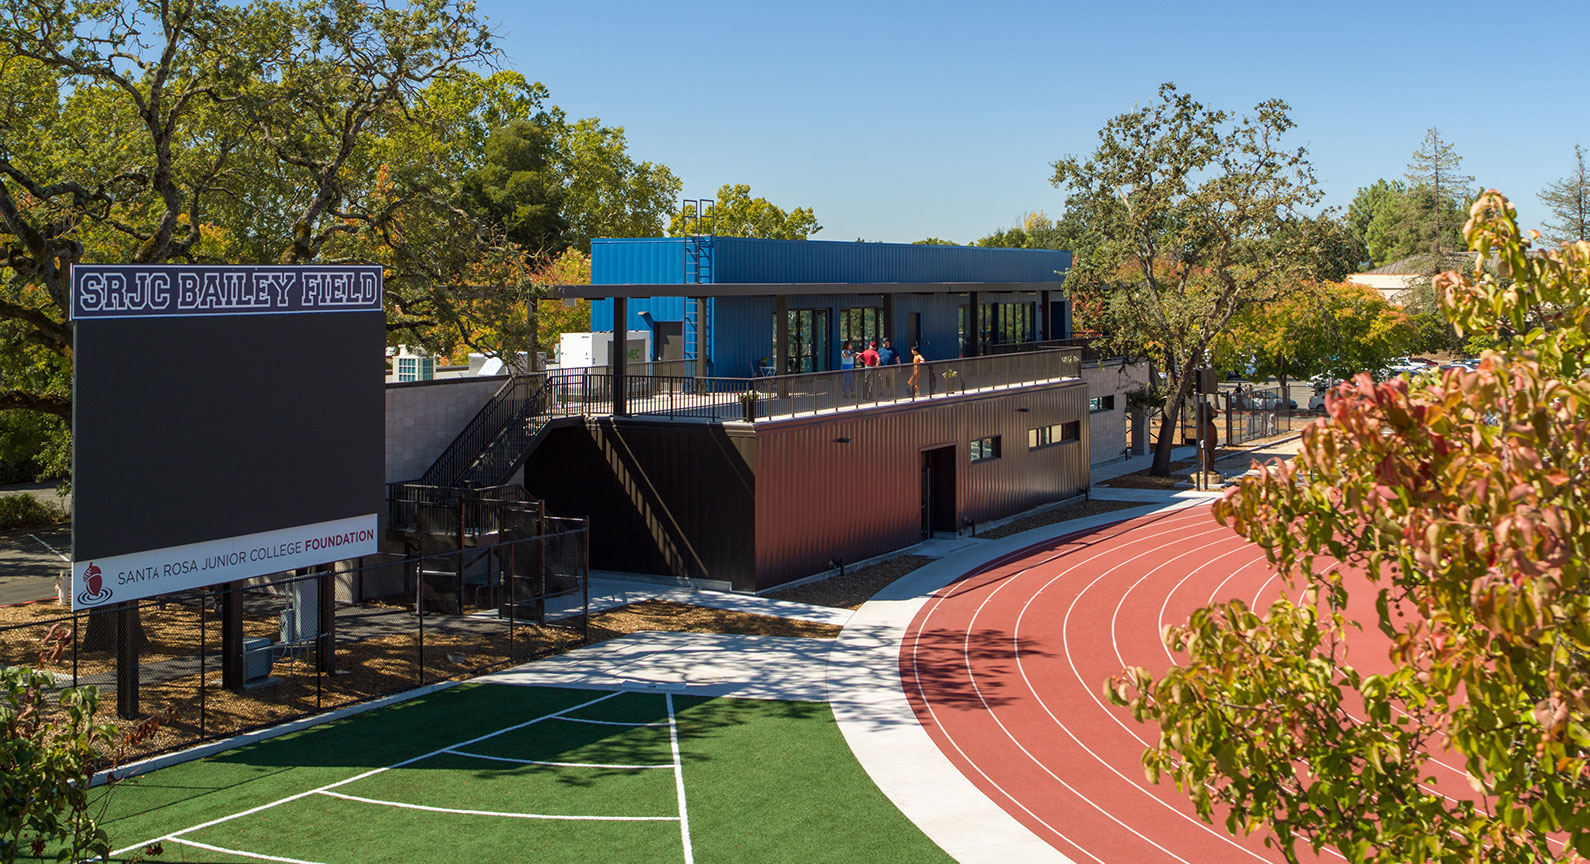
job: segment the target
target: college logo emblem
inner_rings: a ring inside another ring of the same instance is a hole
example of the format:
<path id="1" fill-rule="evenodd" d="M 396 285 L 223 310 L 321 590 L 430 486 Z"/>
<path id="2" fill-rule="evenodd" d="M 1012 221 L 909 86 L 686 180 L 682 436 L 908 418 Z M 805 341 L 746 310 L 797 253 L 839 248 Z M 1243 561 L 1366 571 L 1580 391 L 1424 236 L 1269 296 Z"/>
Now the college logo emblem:
<path id="1" fill-rule="evenodd" d="M 91 561 L 83 573 L 82 584 L 84 590 L 78 593 L 76 598 L 79 604 L 88 605 L 103 603 L 111 597 L 112 591 L 103 585 L 102 571 Z"/>

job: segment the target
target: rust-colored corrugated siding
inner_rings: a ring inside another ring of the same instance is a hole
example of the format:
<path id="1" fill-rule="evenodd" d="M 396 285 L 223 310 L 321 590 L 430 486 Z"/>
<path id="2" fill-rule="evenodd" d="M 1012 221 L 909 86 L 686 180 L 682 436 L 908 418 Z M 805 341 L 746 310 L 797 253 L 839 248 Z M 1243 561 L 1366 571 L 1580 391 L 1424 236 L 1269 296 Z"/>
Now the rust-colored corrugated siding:
<path id="1" fill-rule="evenodd" d="M 757 425 L 756 490 L 756 584 L 761 589 L 826 569 L 830 560 L 855 561 L 915 543 L 920 537 L 920 451 L 940 446 L 956 446 L 956 518 L 984 522 L 1083 492 L 1089 483 L 1087 389 L 1079 382 L 958 400 Z M 1081 440 L 1028 451 L 1028 428 L 1080 420 Z M 969 460 L 969 441 L 992 435 L 1001 435 L 1001 458 L 971 464 Z"/>

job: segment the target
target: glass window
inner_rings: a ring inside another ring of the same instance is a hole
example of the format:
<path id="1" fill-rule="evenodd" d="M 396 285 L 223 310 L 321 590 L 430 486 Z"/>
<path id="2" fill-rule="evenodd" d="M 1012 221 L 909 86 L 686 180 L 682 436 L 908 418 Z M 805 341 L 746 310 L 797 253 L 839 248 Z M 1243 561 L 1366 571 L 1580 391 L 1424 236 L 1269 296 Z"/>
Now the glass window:
<path id="1" fill-rule="evenodd" d="M 829 351 L 829 321 L 830 311 L 826 309 L 794 309 L 787 312 L 787 323 L 786 368 L 778 371 L 782 374 L 794 374 L 826 371 L 830 368 Z M 773 313 L 773 343 L 775 357 L 777 340 L 777 313 Z"/>
<path id="2" fill-rule="evenodd" d="M 1115 396 L 1112 394 L 1107 396 L 1091 397 L 1089 401 L 1089 409 L 1090 413 L 1095 413 L 1114 410 L 1115 406 Z"/>
<path id="3" fill-rule="evenodd" d="M 973 440 L 970 446 L 971 461 L 975 462 L 996 459 L 1000 457 L 1000 436 L 991 436 Z"/>
<path id="4" fill-rule="evenodd" d="M 1059 425 L 1060 431 L 1060 441 L 1076 441 L 1080 440 L 1080 421 L 1071 421 Z"/>
<path id="5" fill-rule="evenodd" d="M 883 337 L 883 307 L 850 307 L 840 309 L 840 341 L 850 340 L 855 351 L 861 350 L 862 344 Z"/>

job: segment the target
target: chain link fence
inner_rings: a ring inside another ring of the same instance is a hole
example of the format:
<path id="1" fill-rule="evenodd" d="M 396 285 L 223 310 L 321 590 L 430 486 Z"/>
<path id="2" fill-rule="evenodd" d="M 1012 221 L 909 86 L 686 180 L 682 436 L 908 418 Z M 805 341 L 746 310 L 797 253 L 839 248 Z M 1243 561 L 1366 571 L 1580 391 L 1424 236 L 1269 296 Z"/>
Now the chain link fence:
<path id="1" fill-rule="evenodd" d="M 467 678 L 584 644 L 588 636 L 589 577 L 587 532 L 583 521 L 546 518 L 546 534 L 410 556 L 377 555 L 298 572 L 181 593 L 90 612 L 56 614 L 39 604 L 23 608 L 34 619 L 0 626 L 0 665 L 42 668 L 53 676 L 58 689 L 91 684 L 99 689 L 102 715 L 125 728 L 154 717 L 156 730 L 117 758 L 123 761 L 231 735 L 449 679 Z"/>

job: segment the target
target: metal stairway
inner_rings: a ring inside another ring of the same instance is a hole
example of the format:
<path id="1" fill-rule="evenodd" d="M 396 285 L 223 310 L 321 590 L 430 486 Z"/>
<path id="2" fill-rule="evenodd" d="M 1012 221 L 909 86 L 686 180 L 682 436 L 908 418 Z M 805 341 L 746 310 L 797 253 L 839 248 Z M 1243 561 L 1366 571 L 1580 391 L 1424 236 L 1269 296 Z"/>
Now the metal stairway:
<path id="1" fill-rule="evenodd" d="M 555 420 L 571 416 L 552 399 L 550 379 L 544 374 L 511 377 L 462 430 L 417 482 L 421 485 L 448 488 L 475 488 L 501 485 L 507 480 L 544 436 Z"/>

